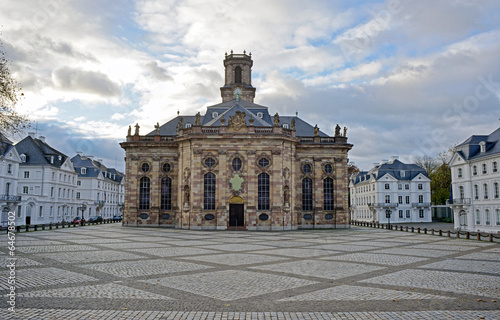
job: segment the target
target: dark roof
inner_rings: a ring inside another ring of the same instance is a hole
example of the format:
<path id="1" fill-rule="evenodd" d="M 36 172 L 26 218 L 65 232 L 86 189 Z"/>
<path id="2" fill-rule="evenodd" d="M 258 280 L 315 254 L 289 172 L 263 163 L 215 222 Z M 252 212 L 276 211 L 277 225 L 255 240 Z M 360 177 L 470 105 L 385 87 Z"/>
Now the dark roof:
<path id="1" fill-rule="evenodd" d="M 4 155 L 6 154 L 12 149 L 13 145 L 12 141 L 11 141 L 1 133 L 0 134 L 0 155 Z"/>
<path id="2" fill-rule="evenodd" d="M 74 156 L 71 160 L 79 177 L 96 177 L 102 172 L 104 178 L 119 182 L 123 179 L 124 174 L 113 168 L 108 168 L 99 161 L 93 160 L 92 158 L 78 155 Z M 85 174 L 81 174 L 81 170 L 84 166 L 87 169 Z M 106 173 L 110 173 L 111 177 L 107 177 Z"/>
<path id="3" fill-rule="evenodd" d="M 489 135 L 474 135 L 470 137 L 462 143 L 455 147 L 455 152 L 457 153 L 466 160 L 470 160 L 487 156 L 500 153 L 500 127 L 493 132 Z M 481 153 L 481 149 L 480 145 L 481 141 L 485 143 L 485 152 Z"/>
<path id="4" fill-rule="evenodd" d="M 269 127 L 273 126 L 274 116 L 270 115 L 267 107 L 243 100 L 238 101 L 234 99 L 219 104 L 207 107 L 207 111 L 205 115 L 200 115 L 200 121 L 202 126 L 221 126 L 221 119 L 224 118 L 227 126 L 229 117 L 233 116 L 238 111 L 246 114 L 245 120 L 249 126 L 249 119 L 254 118 L 254 126 L 261 127 Z M 296 137 L 314 137 L 314 126 L 295 116 L 280 116 L 280 125 L 287 124 L 291 129 L 291 122 L 294 117 L 295 119 Z M 159 127 L 160 129 L 160 135 L 175 136 L 177 131 L 177 125 L 182 117 L 184 126 L 188 123 L 194 125 L 196 120 L 196 116 L 178 116 Z M 321 137 L 328 137 L 328 135 L 321 131 L 318 132 Z M 149 136 L 155 135 L 155 130 L 147 134 Z M 258 112 L 262 113 L 262 118 L 257 116 Z M 213 112 L 218 112 L 214 119 Z"/>
<path id="5" fill-rule="evenodd" d="M 19 142 L 15 145 L 19 155 L 26 154 L 26 161 L 20 164 L 23 165 L 49 165 L 59 167 L 66 161 L 68 157 L 66 155 L 51 147 L 45 142 L 39 139 L 33 138 L 30 135 Z"/>
<path id="6" fill-rule="evenodd" d="M 384 176 L 384 175 L 389 174 L 398 180 L 405 180 L 410 181 L 420 174 L 424 175 L 425 177 L 429 178 L 427 172 L 422 168 L 415 164 L 406 164 L 396 159 L 392 161 L 384 163 L 373 168 L 369 172 L 363 171 L 359 172 L 357 175 L 351 178 L 352 183 L 355 185 L 361 182 L 366 181 L 372 178 L 372 177 L 378 180 Z M 401 175 L 404 170 L 404 176 Z"/>
<path id="7" fill-rule="evenodd" d="M 104 178 L 117 182 L 121 182 L 124 177 L 124 174 L 113 168 L 108 168 L 103 165 L 100 161 L 93 160 L 92 158 L 84 156 L 78 154 L 71 159 L 76 172 L 78 173 L 78 177 L 82 177 L 91 178 L 98 177 L 101 172 Z M 82 174 L 81 169 L 86 167 L 85 174 Z M 112 177 L 107 177 L 106 173 L 110 173 Z"/>

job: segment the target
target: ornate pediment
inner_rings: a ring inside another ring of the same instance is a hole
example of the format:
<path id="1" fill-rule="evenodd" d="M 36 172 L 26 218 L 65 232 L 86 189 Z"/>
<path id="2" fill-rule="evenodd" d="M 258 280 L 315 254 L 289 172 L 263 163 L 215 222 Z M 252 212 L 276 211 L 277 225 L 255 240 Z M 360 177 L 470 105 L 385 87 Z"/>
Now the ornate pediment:
<path id="1" fill-rule="evenodd" d="M 228 126 L 228 130 L 236 132 L 245 131 L 241 129 L 247 128 L 246 124 L 246 120 L 245 119 L 246 115 L 245 113 L 240 111 L 236 111 L 234 115 L 229 117 Z"/>

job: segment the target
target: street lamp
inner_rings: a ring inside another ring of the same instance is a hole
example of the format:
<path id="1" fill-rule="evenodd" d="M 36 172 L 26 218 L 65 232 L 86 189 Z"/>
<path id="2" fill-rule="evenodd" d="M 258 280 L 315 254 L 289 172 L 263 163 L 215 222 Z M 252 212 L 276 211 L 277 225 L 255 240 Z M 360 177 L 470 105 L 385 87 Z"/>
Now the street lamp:
<path id="1" fill-rule="evenodd" d="M 391 210 L 386 210 L 386 218 L 388 218 L 388 229 L 392 228 L 391 227 L 390 224 Z"/>

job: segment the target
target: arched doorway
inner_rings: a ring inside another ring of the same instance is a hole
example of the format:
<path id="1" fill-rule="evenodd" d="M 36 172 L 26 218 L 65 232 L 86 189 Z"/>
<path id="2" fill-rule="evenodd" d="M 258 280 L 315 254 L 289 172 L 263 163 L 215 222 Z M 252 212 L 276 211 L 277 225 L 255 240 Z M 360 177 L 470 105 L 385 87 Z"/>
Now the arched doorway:
<path id="1" fill-rule="evenodd" d="M 239 196 L 233 196 L 229 201 L 229 219 L 228 226 L 237 228 L 240 227 L 244 227 L 245 223 L 244 214 L 244 199 Z"/>

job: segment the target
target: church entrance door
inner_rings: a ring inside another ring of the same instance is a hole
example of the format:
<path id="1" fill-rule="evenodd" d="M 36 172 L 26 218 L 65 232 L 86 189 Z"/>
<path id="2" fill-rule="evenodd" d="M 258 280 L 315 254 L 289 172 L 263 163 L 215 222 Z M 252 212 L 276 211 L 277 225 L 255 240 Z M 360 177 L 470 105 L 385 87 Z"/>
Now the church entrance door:
<path id="1" fill-rule="evenodd" d="M 230 204 L 229 213 L 229 227 L 244 227 L 244 204 Z"/>

